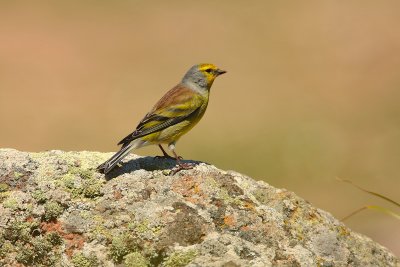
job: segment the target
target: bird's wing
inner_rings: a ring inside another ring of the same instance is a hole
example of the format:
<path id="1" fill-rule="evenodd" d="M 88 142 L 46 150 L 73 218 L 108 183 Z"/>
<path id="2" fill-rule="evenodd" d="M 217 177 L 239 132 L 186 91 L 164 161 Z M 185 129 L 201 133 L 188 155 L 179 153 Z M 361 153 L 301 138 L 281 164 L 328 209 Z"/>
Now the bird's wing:
<path id="1" fill-rule="evenodd" d="M 166 93 L 156 104 L 153 108 L 139 123 L 135 131 L 127 136 L 118 143 L 118 145 L 123 144 L 124 146 L 136 139 L 167 128 L 183 121 L 193 115 L 200 108 L 204 101 L 204 97 L 196 92 L 181 85 L 178 85 Z"/>

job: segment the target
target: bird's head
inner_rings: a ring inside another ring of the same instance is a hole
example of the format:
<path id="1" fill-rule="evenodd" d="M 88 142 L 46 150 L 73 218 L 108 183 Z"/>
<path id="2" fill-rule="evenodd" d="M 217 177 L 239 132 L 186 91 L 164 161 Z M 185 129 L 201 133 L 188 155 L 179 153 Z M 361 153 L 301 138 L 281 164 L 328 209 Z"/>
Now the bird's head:
<path id="1" fill-rule="evenodd" d="M 184 83 L 192 83 L 202 88 L 209 90 L 214 82 L 215 78 L 222 74 L 226 73 L 227 72 L 223 70 L 212 64 L 204 63 L 203 64 L 199 64 L 195 65 L 189 69 L 189 70 L 185 75 L 182 81 Z"/>

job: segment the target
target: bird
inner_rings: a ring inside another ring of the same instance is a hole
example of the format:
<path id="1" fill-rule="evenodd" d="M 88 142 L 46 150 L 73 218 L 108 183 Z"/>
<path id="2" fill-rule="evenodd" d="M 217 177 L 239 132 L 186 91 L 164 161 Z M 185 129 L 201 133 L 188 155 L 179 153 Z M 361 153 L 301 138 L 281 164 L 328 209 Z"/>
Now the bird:
<path id="1" fill-rule="evenodd" d="M 197 124 L 203 116 L 206 110 L 208 105 L 211 86 L 216 78 L 226 72 L 213 64 L 207 63 L 201 63 L 193 66 L 187 71 L 180 83 L 168 91 L 141 120 L 134 131 L 121 140 L 117 145 L 122 145 L 119 151 L 106 161 L 97 167 L 98 171 L 105 174 L 109 173 L 125 157 L 134 149 L 150 145 L 158 145 L 164 155 L 162 157 L 175 159 L 177 164 L 173 172 L 173 174 L 183 169 L 189 169 L 194 168 L 192 164 L 182 162 L 182 157 L 178 156 L 175 150 L 177 141 Z M 167 144 L 169 149 L 174 155 L 172 158 L 164 149 L 162 144 Z"/>

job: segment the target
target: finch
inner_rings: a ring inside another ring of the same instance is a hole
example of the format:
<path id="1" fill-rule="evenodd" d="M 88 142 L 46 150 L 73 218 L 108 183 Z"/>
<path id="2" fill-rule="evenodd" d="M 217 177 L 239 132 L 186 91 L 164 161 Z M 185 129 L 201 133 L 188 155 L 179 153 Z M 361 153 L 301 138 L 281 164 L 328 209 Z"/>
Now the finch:
<path id="1" fill-rule="evenodd" d="M 196 125 L 203 116 L 207 108 L 209 99 L 210 89 L 216 77 L 227 72 L 211 64 L 197 64 L 190 68 L 184 76 L 181 82 L 166 93 L 143 118 L 139 123 L 134 131 L 119 142 L 118 145 L 122 145 L 119 151 L 108 160 L 96 168 L 101 172 L 107 174 L 125 157 L 134 149 L 140 148 L 149 145 L 158 145 L 163 153 L 164 157 L 172 158 L 163 149 L 162 144 L 167 144 L 177 162 L 176 172 L 182 169 L 188 169 L 193 168 L 193 164 L 183 163 L 175 151 L 175 146 L 180 137 L 186 133 Z"/>

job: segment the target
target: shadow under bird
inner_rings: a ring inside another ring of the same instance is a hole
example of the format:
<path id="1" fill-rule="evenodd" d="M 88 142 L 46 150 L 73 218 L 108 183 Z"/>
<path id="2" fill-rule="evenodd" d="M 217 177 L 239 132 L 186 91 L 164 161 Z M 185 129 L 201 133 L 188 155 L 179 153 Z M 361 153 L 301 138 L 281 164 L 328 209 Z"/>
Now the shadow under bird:
<path id="1" fill-rule="evenodd" d="M 129 154 L 131 150 L 150 145 L 158 145 L 163 153 L 164 157 L 176 159 L 177 163 L 174 173 L 180 170 L 193 168 L 193 164 L 183 163 L 175 151 L 175 145 L 179 138 L 186 133 L 196 125 L 205 113 L 208 104 L 210 89 L 216 77 L 227 72 L 211 64 L 198 64 L 190 68 L 184 76 L 181 82 L 165 94 L 145 116 L 138 124 L 135 131 L 121 140 L 117 145 L 122 145 L 121 149 L 107 161 L 97 167 L 97 170 L 106 174 L 112 170 L 121 160 Z M 162 144 L 167 144 L 175 157 L 169 156 L 162 147 Z"/>

